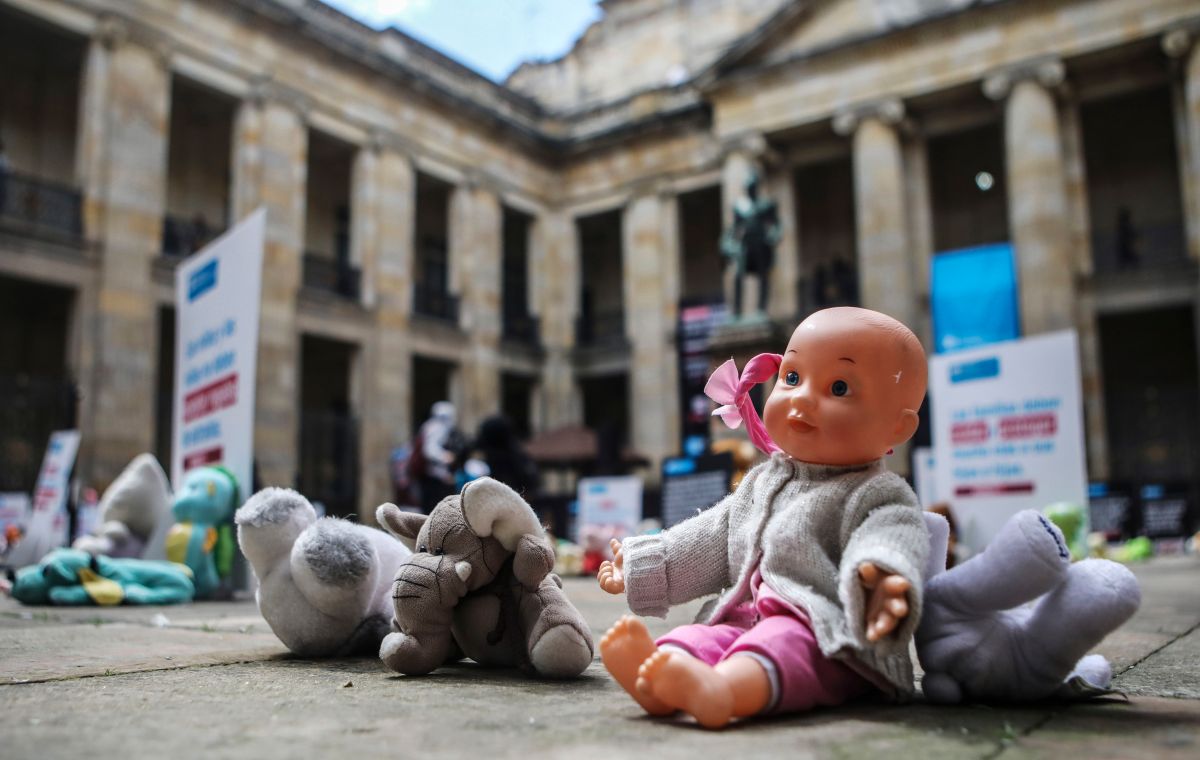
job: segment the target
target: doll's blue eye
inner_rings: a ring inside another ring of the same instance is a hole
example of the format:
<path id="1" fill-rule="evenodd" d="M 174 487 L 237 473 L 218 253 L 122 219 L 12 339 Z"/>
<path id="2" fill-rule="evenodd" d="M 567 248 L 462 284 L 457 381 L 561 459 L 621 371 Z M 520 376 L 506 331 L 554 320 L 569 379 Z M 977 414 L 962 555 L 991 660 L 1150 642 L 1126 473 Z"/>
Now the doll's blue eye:
<path id="1" fill-rule="evenodd" d="M 792 386 L 796 386 L 798 383 L 798 373 L 794 371 L 789 371 L 785 376 L 784 380 L 787 385 Z"/>
<path id="2" fill-rule="evenodd" d="M 849 391 L 848 384 L 842 380 L 835 380 L 831 387 L 831 393 L 835 396 L 841 397 L 847 395 Z"/>
<path id="3" fill-rule="evenodd" d="M 417 547 L 417 552 L 420 553 L 425 553 L 427 552 L 427 548 L 425 545 L 421 545 Z"/>

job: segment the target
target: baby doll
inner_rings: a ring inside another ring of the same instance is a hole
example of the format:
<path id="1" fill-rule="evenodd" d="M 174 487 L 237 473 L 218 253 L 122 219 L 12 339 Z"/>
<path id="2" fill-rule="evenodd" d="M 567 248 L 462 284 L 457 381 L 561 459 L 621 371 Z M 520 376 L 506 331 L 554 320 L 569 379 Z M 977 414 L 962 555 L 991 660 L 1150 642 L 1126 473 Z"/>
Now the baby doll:
<path id="1" fill-rule="evenodd" d="M 893 318 L 865 309 L 844 307 L 817 311 L 796 328 L 783 355 L 763 354 L 752 359 L 717 413 L 733 426 L 745 420 L 752 442 L 772 455 L 748 473 L 733 493 L 708 510 L 660 534 L 613 541 L 614 561 L 603 563 L 597 578 L 605 592 L 625 594 L 634 613 L 664 616 L 669 606 L 727 590 L 699 614 L 700 623 L 677 628 L 655 642 L 638 619 L 626 615 L 600 641 L 602 661 L 621 686 L 651 715 L 666 715 L 682 710 L 708 728 L 721 728 L 734 718 L 836 705 L 874 690 L 905 698 L 914 690 L 909 644 L 920 614 L 922 570 L 930 544 L 916 497 L 902 478 L 884 469 L 882 457 L 913 434 L 926 385 L 925 353 L 914 334 Z M 760 421 L 747 395 L 752 386 L 773 377 L 777 378 Z M 709 396 L 718 396 L 716 382 L 710 380 Z"/>

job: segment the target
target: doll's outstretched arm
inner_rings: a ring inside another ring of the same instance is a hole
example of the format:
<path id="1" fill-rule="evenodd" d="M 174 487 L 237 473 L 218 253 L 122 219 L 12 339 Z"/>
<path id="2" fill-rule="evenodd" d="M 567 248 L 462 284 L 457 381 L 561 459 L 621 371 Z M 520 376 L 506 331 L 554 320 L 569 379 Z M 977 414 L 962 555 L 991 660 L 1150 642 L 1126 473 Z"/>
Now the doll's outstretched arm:
<path id="1" fill-rule="evenodd" d="M 662 533 L 628 538 L 622 545 L 622 571 L 627 601 L 631 610 L 637 614 L 665 617 L 669 607 L 714 594 L 729 585 L 728 556 L 728 514 L 731 501 L 738 496 L 737 491 L 704 512 Z"/>
<path id="2" fill-rule="evenodd" d="M 907 647 L 920 616 L 922 601 L 922 569 L 927 561 L 929 537 L 914 496 L 911 503 L 886 504 L 873 508 L 854 531 L 843 554 L 839 585 L 839 595 L 855 638 L 864 645 L 889 652 Z"/>

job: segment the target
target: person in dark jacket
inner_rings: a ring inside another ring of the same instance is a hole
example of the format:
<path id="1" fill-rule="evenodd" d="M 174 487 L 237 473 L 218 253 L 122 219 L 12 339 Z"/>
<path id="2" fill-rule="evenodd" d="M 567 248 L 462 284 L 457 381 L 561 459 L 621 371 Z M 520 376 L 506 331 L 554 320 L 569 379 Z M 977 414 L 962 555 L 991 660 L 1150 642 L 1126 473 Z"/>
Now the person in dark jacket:
<path id="1" fill-rule="evenodd" d="M 474 448 L 483 459 L 490 470 L 491 477 L 509 486 L 527 499 L 538 490 L 538 475 L 536 466 L 532 460 L 523 450 L 517 438 L 512 424 L 506 417 L 495 415 L 482 420 L 477 433 Z"/>

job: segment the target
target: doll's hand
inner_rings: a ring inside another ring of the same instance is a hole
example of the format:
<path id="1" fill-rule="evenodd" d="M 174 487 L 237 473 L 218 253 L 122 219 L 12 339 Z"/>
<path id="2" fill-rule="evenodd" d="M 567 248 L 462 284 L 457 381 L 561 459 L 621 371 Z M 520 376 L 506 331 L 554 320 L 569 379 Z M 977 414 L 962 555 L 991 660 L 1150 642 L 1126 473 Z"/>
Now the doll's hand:
<path id="1" fill-rule="evenodd" d="M 623 576 L 623 556 L 621 543 L 616 539 L 612 539 L 610 544 L 615 559 L 603 561 L 599 569 L 597 578 L 602 589 L 611 594 L 622 594 L 625 590 L 625 584 Z"/>
<path id="2" fill-rule="evenodd" d="M 868 641 L 874 642 L 878 641 L 894 631 L 901 620 L 907 616 L 909 611 L 907 593 L 910 587 L 909 581 L 900 575 L 887 573 L 879 569 L 874 563 L 864 562 L 858 569 L 860 580 L 867 593 L 866 614 L 865 626 Z"/>

